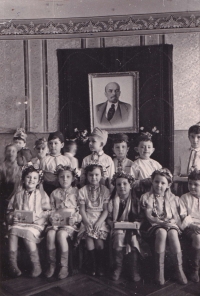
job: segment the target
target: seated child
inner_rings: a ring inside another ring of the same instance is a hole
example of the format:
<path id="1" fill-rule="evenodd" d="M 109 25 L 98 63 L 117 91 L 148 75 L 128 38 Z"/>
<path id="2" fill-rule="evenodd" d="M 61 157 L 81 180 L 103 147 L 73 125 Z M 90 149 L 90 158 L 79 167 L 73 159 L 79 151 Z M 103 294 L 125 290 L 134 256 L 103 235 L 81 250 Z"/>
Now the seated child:
<path id="1" fill-rule="evenodd" d="M 79 197 L 78 197 L 80 208 L 80 213 L 82 217 L 82 221 L 80 229 L 78 235 L 78 243 L 81 239 L 85 239 L 86 247 L 88 251 L 90 264 L 90 274 L 94 276 L 96 273 L 101 276 L 103 275 L 103 265 L 104 255 L 103 257 L 104 249 L 104 240 L 106 240 L 109 231 L 109 227 L 105 222 L 108 212 L 107 207 L 110 196 L 109 190 L 105 186 L 100 183 L 101 178 L 103 173 L 102 166 L 98 164 L 89 164 L 85 169 L 86 176 L 88 184 L 79 190 Z M 97 272 L 96 269 L 96 260 L 97 262 Z"/>
<path id="2" fill-rule="evenodd" d="M 14 276 L 20 276 L 21 272 L 17 264 L 18 237 L 22 238 L 30 256 L 31 263 L 33 268 L 32 267 L 31 277 L 36 277 L 40 275 L 42 271 L 38 254 L 37 245 L 42 239 L 41 234 L 43 231 L 46 223 L 47 217 L 45 210 L 50 210 L 49 198 L 45 193 L 43 196 L 37 188 L 41 180 L 42 176 L 42 172 L 37 170 L 32 165 L 24 168 L 22 172 L 23 189 L 15 194 L 10 201 L 8 207 L 8 223 L 10 224 L 9 229 L 8 235 L 9 249 L 9 263 L 10 273 Z M 17 215 L 16 210 L 22 210 L 29 211 L 33 212 L 33 220 L 31 224 L 25 223 L 20 222 Z"/>
<path id="3" fill-rule="evenodd" d="M 6 212 L 9 200 L 18 187 L 20 183 L 21 175 L 21 168 L 18 166 L 17 161 L 17 148 L 14 144 L 10 144 L 5 147 L 5 158 L 4 162 L 0 165 L 0 219 L 1 221 L 5 221 L 5 212 Z"/>
<path id="4" fill-rule="evenodd" d="M 131 279 L 135 282 L 140 281 L 139 264 L 139 255 L 141 251 L 140 246 L 138 240 L 139 235 L 138 230 L 140 228 L 141 222 L 138 211 L 139 207 L 139 201 L 136 197 L 131 195 L 131 188 L 135 179 L 129 174 L 121 171 L 115 173 L 113 177 L 112 182 L 115 187 L 116 194 L 112 194 L 111 199 L 108 205 L 108 217 L 107 221 L 111 228 L 112 249 L 113 253 L 114 261 L 114 270 L 112 276 L 112 280 L 118 280 L 120 276 L 122 270 L 124 251 L 127 255 L 129 260 L 130 266 L 129 265 Z M 116 221 L 118 222 L 125 221 L 134 222 L 135 229 L 131 230 L 115 229 L 113 228 Z"/>
<path id="5" fill-rule="evenodd" d="M 58 165 L 71 166 L 70 159 L 65 156 L 61 155 L 61 150 L 64 146 L 64 137 L 62 133 L 58 131 L 55 132 L 51 133 L 50 132 L 48 139 L 48 146 L 50 154 L 41 160 L 41 168 L 44 172 L 44 179 L 43 186 L 46 193 L 50 196 L 53 190 L 54 190 L 59 187 L 59 183 L 57 179 L 57 177 L 55 173 L 56 172 L 56 168 Z"/>
<path id="6" fill-rule="evenodd" d="M 18 151 L 17 154 L 17 162 L 19 166 L 23 166 L 30 162 L 32 158 L 32 154 L 29 148 L 26 147 L 26 142 L 27 134 L 26 134 L 24 129 L 22 128 L 18 128 L 13 137 L 13 142 L 16 146 Z"/>
<path id="7" fill-rule="evenodd" d="M 161 285 L 164 285 L 165 281 L 164 276 L 164 264 L 166 245 L 167 239 L 170 248 L 176 271 L 176 278 L 180 284 L 186 284 L 187 280 L 183 271 L 182 266 L 182 253 L 178 235 L 180 234 L 181 221 L 179 214 L 179 197 L 178 197 L 171 193 L 170 187 L 172 183 L 172 175 L 168 169 L 162 168 L 162 169 L 154 171 L 152 175 L 152 186 L 151 191 L 144 194 L 141 198 L 141 206 L 144 210 L 147 219 L 146 223 L 143 223 L 141 229 L 147 237 L 155 239 L 155 258 L 156 278 L 156 282 Z"/>
<path id="8" fill-rule="evenodd" d="M 137 147 L 135 147 L 135 151 L 139 153 L 139 158 L 133 162 L 133 166 L 132 167 L 133 171 L 133 175 L 136 180 L 134 184 L 134 188 L 138 191 L 138 196 L 141 196 L 141 192 L 142 193 L 149 191 L 151 187 L 151 174 L 156 170 L 161 168 L 161 165 L 156 161 L 151 158 L 151 156 L 155 149 L 154 150 L 152 139 L 152 135 L 149 133 L 144 133 L 139 136 L 139 137 L 137 141 Z"/>
<path id="9" fill-rule="evenodd" d="M 77 143 L 75 141 L 69 140 L 67 142 L 66 140 L 65 151 L 64 156 L 66 156 L 70 159 L 71 165 L 71 167 L 75 169 L 75 168 L 78 169 L 79 167 L 77 158 L 73 157 L 76 155 L 77 149 Z"/>
<path id="10" fill-rule="evenodd" d="M 51 226 L 47 227 L 47 241 L 48 261 L 49 265 L 48 269 L 45 274 L 47 278 L 51 277 L 54 274 L 56 266 L 56 248 L 55 241 L 57 241 L 60 252 L 60 264 L 61 268 L 57 278 L 62 279 L 68 277 L 68 243 L 67 238 L 69 237 L 73 239 L 74 232 L 77 231 L 77 224 L 81 222 L 81 217 L 79 213 L 77 205 L 78 191 L 77 187 L 72 187 L 72 184 L 75 179 L 76 175 L 75 170 L 68 166 L 59 165 L 57 168 L 57 175 L 60 187 L 53 191 L 50 196 L 50 200 L 52 211 L 50 218 L 52 225 L 57 214 L 60 218 L 64 212 L 71 212 L 71 216 L 69 219 L 69 225 L 59 226 Z"/>
<path id="11" fill-rule="evenodd" d="M 108 136 L 108 135 L 107 131 L 103 130 L 102 130 L 97 127 L 93 131 L 89 137 L 89 147 L 92 153 L 93 154 L 89 155 L 83 159 L 81 171 L 80 182 L 81 186 L 84 186 L 86 182 L 85 167 L 92 161 L 101 164 L 104 170 L 104 174 L 102 175 L 101 184 L 105 185 L 110 189 L 112 189 L 111 182 L 112 177 L 114 173 L 114 164 L 110 156 L 106 155 L 103 150 L 103 148 L 106 144 Z"/>
<path id="12" fill-rule="evenodd" d="M 45 158 L 48 154 L 49 151 L 48 148 L 47 140 L 44 138 L 40 138 L 35 141 L 35 144 L 34 149 L 36 153 L 36 157 L 34 158 L 32 158 L 31 162 L 33 163 L 34 167 L 40 168 L 40 164 L 43 158 Z"/>
<path id="13" fill-rule="evenodd" d="M 188 177 L 188 186 L 189 192 L 181 196 L 180 201 L 180 215 L 183 220 L 182 227 L 184 230 L 183 234 L 185 235 L 187 239 L 191 241 L 191 250 L 188 251 L 191 255 L 191 264 L 190 279 L 194 282 L 199 282 L 200 255 L 200 205 L 199 207 L 200 201 L 200 171 L 196 169 L 190 173 Z"/>
<path id="14" fill-rule="evenodd" d="M 113 160 L 115 168 L 115 172 L 122 171 L 123 171 L 129 174 L 132 174 L 132 169 L 133 161 L 127 158 L 127 154 L 129 150 L 129 143 L 128 136 L 125 134 L 124 134 L 118 133 L 120 134 L 116 134 L 113 140 L 113 152 L 114 152 L 116 156 Z"/>
<path id="15" fill-rule="evenodd" d="M 196 124 L 196 125 L 191 126 L 188 131 L 188 136 L 191 146 L 190 148 L 185 147 L 184 149 L 180 149 L 180 154 L 176 160 L 175 162 L 174 175 L 174 181 L 178 181 L 178 185 L 177 192 L 181 195 L 188 192 L 188 176 L 191 171 L 196 168 L 196 169 L 200 170 L 200 124 Z"/>

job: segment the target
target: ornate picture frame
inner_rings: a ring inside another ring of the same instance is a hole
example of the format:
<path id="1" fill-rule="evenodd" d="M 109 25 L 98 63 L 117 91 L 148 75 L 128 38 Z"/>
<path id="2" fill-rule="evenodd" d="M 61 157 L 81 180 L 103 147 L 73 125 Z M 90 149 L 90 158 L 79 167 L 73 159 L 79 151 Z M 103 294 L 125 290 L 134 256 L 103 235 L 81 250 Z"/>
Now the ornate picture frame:
<path id="1" fill-rule="evenodd" d="M 92 73 L 88 74 L 89 84 L 90 115 L 90 119 L 91 131 L 94 127 L 98 127 L 106 130 L 110 133 L 117 133 L 121 132 L 128 133 L 138 133 L 139 127 L 139 72 L 135 71 L 130 71 L 128 72 L 97 73 Z M 109 112 L 109 108 L 115 108 L 115 110 Z"/>

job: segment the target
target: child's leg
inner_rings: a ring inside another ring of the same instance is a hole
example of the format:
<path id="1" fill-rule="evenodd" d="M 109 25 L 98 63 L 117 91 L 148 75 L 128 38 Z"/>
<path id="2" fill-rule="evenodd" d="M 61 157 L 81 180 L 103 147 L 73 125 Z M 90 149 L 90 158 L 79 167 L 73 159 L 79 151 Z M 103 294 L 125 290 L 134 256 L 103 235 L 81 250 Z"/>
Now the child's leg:
<path id="1" fill-rule="evenodd" d="M 199 274 L 199 270 L 200 264 L 199 266 L 200 256 L 200 234 L 195 234 L 195 232 L 192 236 L 192 242 L 191 259 L 192 259 L 191 262 L 192 266 L 191 267 L 192 271 L 190 275 L 190 279 L 195 282 L 199 282 L 200 281 Z"/>
<path id="2" fill-rule="evenodd" d="M 132 281 L 137 282 L 141 280 L 140 274 L 139 257 L 139 253 L 137 249 L 138 248 L 132 247 L 131 249 L 131 253 L 128 254 L 130 268 L 131 276 Z"/>
<path id="3" fill-rule="evenodd" d="M 156 282 L 161 285 L 164 285 L 165 281 L 164 276 L 164 264 L 165 254 L 166 244 L 167 232 L 165 229 L 161 228 L 160 228 L 156 230 L 155 237 L 155 256 L 156 274 Z"/>
<path id="4" fill-rule="evenodd" d="M 168 233 L 168 238 L 170 249 L 172 253 L 172 257 L 174 262 L 174 264 L 176 271 L 176 275 L 177 279 L 180 284 L 187 284 L 187 279 L 182 268 L 182 254 L 178 233 L 175 229 L 171 229 Z"/>
<path id="5" fill-rule="evenodd" d="M 45 274 L 46 277 L 48 278 L 52 276 L 54 274 L 56 266 L 56 252 L 55 243 L 56 231 L 54 230 L 49 230 L 46 237 L 47 256 L 48 266 L 48 268 Z"/>
<path id="6" fill-rule="evenodd" d="M 63 230 L 59 230 L 61 231 L 58 231 L 56 237 L 59 247 L 61 253 L 61 257 L 60 262 L 61 268 L 59 273 L 58 276 L 59 279 L 63 279 L 67 277 L 69 273 L 68 272 L 68 255 L 69 257 L 68 250 L 68 243 L 67 241 L 68 235 L 67 231 Z"/>
<path id="7" fill-rule="evenodd" d="M 9 234 L 8 238 L 9 246 L 9 266 L 10 272 L 12 276 L 19 276 L 21 275 L 21 271 L 19 269 L 17 265 L 17 257 L 18 241 L 18 237 L 14 235 L 10 234 Z"/>
<path id="8" fill-rule="evenodd" d="M 88 251 L 89 261 L 89 270 L 90 268 L 89 274 L 93 276 L 96 274 L 96 268 L 95 251 L 95 246 L 94 239 L 90 237 L 87 237 L 86 240 L 86 247 Z"/>
<path id="9" fill-rule="evenodd" d="M 29 241 L 25 239 L 24 238 L 24 242 L 27 249 L 30 255 L 30 258 L 32 265 L 33 268 L 31 273 L 31 277 L 36 277 L 40 275 L 42 271 L 40 263 L 40 261 L 37 247 L 35 242 Z"/>
<path id="10" fill-rule="evenodd" d="M 105 261 L 104 256 L 104 241 L 102 239 L 98 239 L 94 241 L 95 247 L 97 267 L 97 273 L 99 276 L 103 276 L 104 274 L 104 259 Z"/>

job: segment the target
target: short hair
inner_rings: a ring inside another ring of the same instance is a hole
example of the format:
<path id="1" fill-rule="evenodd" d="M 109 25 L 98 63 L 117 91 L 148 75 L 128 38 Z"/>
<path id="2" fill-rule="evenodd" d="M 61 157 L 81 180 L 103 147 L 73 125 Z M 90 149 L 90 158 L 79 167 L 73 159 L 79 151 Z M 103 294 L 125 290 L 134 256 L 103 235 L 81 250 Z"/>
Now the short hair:
<path id="1" fill-rule="evenodd" d="M 192 173 L 191 171 L 188 177 L 188 181 L 191 180 L 195 180 L 193 181 L 197 180 L 196 181 L 200 180 L 200 170 L 195 169 L 194 171 L 193 169 Z"/>
<path id="2" fill-rule="evenodd" d="M 169 183 L 167 184 L 172 183 L 173 179 L 173 177 L 169 169 L 165 168 L 160 168 L 162 169 L 156 170 L 154 171 L 151 176 L 152 181 L 154 180 L 155 176 L 160 175 L 158 176 L 162 176 L 166 178 L 168 182 Z"/>
<path id="3" fill-rule="evenodd" d="M 136 143 L 137 147 L 136 145 L 137 148 L 138 146 L 140 143 L 140 142 L 145 141 L 143 142 L 148 142 L 149 141 L 153 143 L 151 136 L 150 136 L 147 134 L 142 134 L 137 138 Z"/>
<path id="4" fill-rule="evenodd" d="M 17 152 L 17 149 L 16 144 L 12 143 L 11 143 L 5 146 L 5 154 L 7 150 L 9 147 L 15 147 L 15 148 Z"/>
<path id="5" fill-rule="evenodd" d="M 43 174 L 42 170 L 40 170 L 36 168 L 32 165 L 27 165 L 23 167 L 22 170 L 22 182 L 24 182 L 26 176 L 30 173 L 34 172 L 38 173 L 38 177 L 39 183 L 41 183 L 43 179 Z M 24 183 L 23 186 L 24 188 Z"/>
<path id="6" fill-rule="evenodd" d="M 59 131 L 55 131 L 57 132 L 50 133 L 48 138 L 48 142 L 54 139 L 57 139 L 58 138 L 62 144 L 63 142 L 64 144 L 64 138 L 63 134 Z"/>
<path id="7" fill-rule="evenodd" d="M 77 146 L 77 142 L 72 140 L 67 140 L 65 144 L 65 152 L 69 152 L 70 151 L 70 147 L 74 145 L 75 145 Z"/>
<path id="8" fill-rule="evenodd" d="M 34 148 L 40 147 L 43 146 L 47 147 L 47 142 L 46 138 L 40 138 L 36 140 L 35 143 Z"/>
<path id="9" fill-rule="evenodd" d="M 85 169 L 85 171 L 86 177 L 90 171 L 91 173 L 94 169 L 98 168 L 99 170 L 100 168 L 101 174 L 102 177 L 104 173 L 103 171 L 103 167 L 99 164 L 90 164 L 86 166 Z"/>
<path id="10" fill-rule="evenodd" d="M 25 144 L 26 142 L 26 140 L 20 137 L 13 137 L 14 142 L 16 140 L 20 140 L 24 142 Z"/>
<path id="11" fill-rule="evenodd" d="M 109 84 L 114 83 L 118 86 L 118 87 L 120 91 L 120 85 L 116 82 L 109 82 L 105 87 L 105 91 L 106 93 L 106 89 Z"/>
<path id="12" fill-rule="evenodd" d="M 198 134 L 200 134 L 200 125 L 196 124 L 196 125 L 191 126 L 188 131 L 188 135 L 189 137 L 191 133 Z"/>
<path id="13" fill-rule="evenodd" d="M 121 142 L 126 142 L 128 147 L 130 146 L 129 144 L 129 140 L 127 135 L 122 133 L 119 133 L 115 135 L 113 139 L 113 147 L 114 145 L 114 144 L 123 143 Z"/>

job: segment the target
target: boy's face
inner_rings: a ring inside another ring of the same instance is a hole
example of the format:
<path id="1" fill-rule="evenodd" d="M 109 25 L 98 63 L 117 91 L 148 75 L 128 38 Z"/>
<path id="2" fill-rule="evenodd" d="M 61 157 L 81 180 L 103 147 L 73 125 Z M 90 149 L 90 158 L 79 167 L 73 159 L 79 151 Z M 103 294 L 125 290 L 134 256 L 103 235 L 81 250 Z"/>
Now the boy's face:
<path id="1" fill-rule="evenodd" d="M 27 176 L 26 174 L 24 181 L 25 187 L 27 191 L 31 191 L 35 190 L 37 185 L 38 185 L 39 181 L 39 176 L 37 172 L 30 172 L 30 174 L 29 172 Z"/>
<path id="2" fill-rule="evenodd" d="M 154 193 L 160 195 L 160 196 L 164 196 L 166 189 L 170 188 L 169 187 L 168 181 L 164 176 L 156 175 L 152 181 L 152 185 L 153 187 Z"/>
<path id="3" fill-rule="evenodd" d="M 113 150 L 113 151 L 118 159 L 122 159 L 126 157 L 127 154 L 129 149 L 126 142 L 123 142 L 119 143 L 114 143 Z"/>
<path id="4" fill-rule="evenodd" d="M 155 149 L 153 147 L 153 143 L 150 141 L 141 141 L 138 146 L 139 147 L 135 147 L 136 152 L 138 152 L 140 156 L 140 158 L 145 159 L 149 159 L 154 151 Z"/>
<path id="5" fill-rule="evenodd" d="M 20 151 L 24 146 L 25 148 L 26 142 L 25 144 L 24 140 L 20 139 L 14 139 L 13 141 L 16 146 L 18 151 Z"/>
<path id="6" fill-rule="evenodd" d="M 48 151 L 48 147 L 44 145 L 38 145 L 40 146 L 36 146 L 35 149 L 38 159 L 42 159 L 43 158 L 47 155 Z"/>
<path id="7" fill-rule="evenodd" d="M 53 139 L 48 142 L 48 144 L 49 150 L 51 155 L 56 156 L 60 154 L 61 152 L 62 147 L 63 149 L 64 143 L 61 143 L 60 139 L 56 138 L 57 139 Z"/>
<path id="8" fill-rule="evenodd" d="M 131 189 L 131 188 L 130 184 L 126 178 L 118 178 L 116 181 L 116 190 L 120 197 L 121 196 L 128 196 Z"/>
<path id="9" fill-rule="evenodd" d="M 93 171 L 89 171 L 87 175 L 87 179 L 90 184 L 96 186 L 98 185 L 100 181 L 102 176 L 101 175 L 101 170 L 99 168 L 95 168 Z"/>
<path id="10" fill-rule="evenodd" d="M 189 140 L 191 144 L 191 147 L 195 149 L 200 148 L 200 134 L 190 133 L 189 136 Z"/>
<path id="11" fill-rule="evenodd" d="M 191 194 L 196 197 L 200 197 L 200 180 L 190 180 L 189 178 L 188 183 L 188 188 Z"/>
<path id="12" fill-rule="evenodd" d="M 66 189 L 70 187 L 72 182 L 73 182 L 73 176 L 71 172 L 69 171 L 63 171 L 59 173 L 58 180 L 62 188 Z"/>
<path id="13" fill-rule="evenodd" d="M 5 157 L 7 161 L 11 161 L 11 162 L 16 160 L 17 156 L 17 147 L 15 146 L 10 146 L 8 147 L 7 147 L 5 155 Z"/>
<path id="14" fill-rule="evenodd" d="M 102 140 L 100 138 L 96 137 L 89 137 L 89 145 L 90 151 L 94 152 L 92 151 L 94 151 L 98 152 L 102 150 L 103 146 Z"/>

